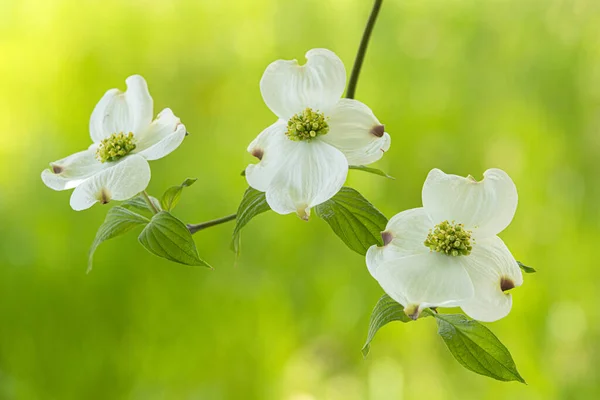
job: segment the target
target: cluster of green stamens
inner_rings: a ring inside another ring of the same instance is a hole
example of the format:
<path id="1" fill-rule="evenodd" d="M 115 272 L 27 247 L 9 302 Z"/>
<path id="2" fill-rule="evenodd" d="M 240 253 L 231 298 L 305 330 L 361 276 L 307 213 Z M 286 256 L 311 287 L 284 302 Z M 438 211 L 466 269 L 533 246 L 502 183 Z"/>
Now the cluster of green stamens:
<path id="1" fill-rule="evenodd" d="M 96 155 L 97 159 L 102 163 L 107 162 L 116 161 L 127 155 L 136 148 L 136 144 L 134 142 L 134 134 L 130 132 L 126 135 L 122 132 L 120 133 L 114 133 L 109 137 L 102 140 L 97 150 Z"/>
<path id="2" fill-rule="evenodd" d="M 305 140 L 309 140 L 321 135 L 325 134 L 329 131 L 329 127 L 326 121 L 324 114 L 317 111 L 313 111 L 310 107 L 290 118 L 288 122 L 288 126 L 286 134 L 290 140 L 298 141 Z"/>
<path id="3" fill-rule="evenodd" d="M 455 256 L 468 255 L 472 252 L 471 238 L 472 232 L 464 229 L 464 225 L 462 224 L 451 223 L 447 220 L 435 226 L 433 230 L 430 229 L 429 233 L 424 243 L 424 245 L 433 251 L 445 253 L 446 255 Z"/>

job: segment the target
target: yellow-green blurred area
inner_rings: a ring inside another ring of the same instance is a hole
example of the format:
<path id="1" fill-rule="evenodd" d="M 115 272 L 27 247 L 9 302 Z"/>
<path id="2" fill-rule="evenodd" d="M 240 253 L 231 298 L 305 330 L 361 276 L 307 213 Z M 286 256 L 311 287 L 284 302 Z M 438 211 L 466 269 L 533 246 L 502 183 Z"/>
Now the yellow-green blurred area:
<path id="1" fill-rule="evenodd" d="M 97 251 L 93 272 L 86 274 L 87 251 L 110 205 L 79 212 L 69 209 L 69 192 L 56 192 L 44 187 L 39 175 L 48 163 L 89 147 L 88 121 L 93 107 L 108 88 L 124 88 L 125 77 L 138 73 L 147 79 L 157 112 L 170 106 L 190 132 L 183 145 L 168 157 L 151 163 L 153 177 L 148 190 L 156 196 L 190 176 L 200 180 L 185 191 L 175 215 L 187 222 L 200 222 L 234 212 L 247 185 L 240 173 L 253 158 L 245 152 L 249 142 L 276 119 L 262 101 L 258 84 L 265 67 L 277 58 L 302 60 L 307 49 L 324 46 L 338 53 L 349 72 L 372 2 L 364 0 L 145 1 L 141 0 L 0 0 L 0 399 L 258 399 L 262 400 L 513 399 L 591 399 L 600 397 L 600 269 L 597 263 L 600 239 L 600 3 L 596 0 L 384 0 L 358 86 L 357 98 L 370 106 L 392 136 L 392 149 L 375 166 L 398 178 L 394 181 L 352 170 L 348 182 L 388 216 L 421 205 L 420 190 L 428 171 L 436 166 L 449 173 L 479 177 L 487 167 L 506 169 L 518 186 L 520 202 L 513 224 L 501 235 L 517 259 L 539 270 L 515 290 L 512 314 L 489 326 L 509 349 L 528 385 L 497 382 L 462 369 L 446 349 L 431 318 L 408 324 L 394 323 L 380 330 L 365 361 L 361 354 L 370 314 L 382 291 L 366 270 L 364 258 L 349 250 L 315 214 L 307 224 L 293 215 L 261 214 L 243 231 L 243 252 L 237 261 L 229 248 L 232 223 L 195 234 L 198 251 L 216 270 L 182 266 L 155 257 L 138 245 L 135 232 L 103 244 Z"/>

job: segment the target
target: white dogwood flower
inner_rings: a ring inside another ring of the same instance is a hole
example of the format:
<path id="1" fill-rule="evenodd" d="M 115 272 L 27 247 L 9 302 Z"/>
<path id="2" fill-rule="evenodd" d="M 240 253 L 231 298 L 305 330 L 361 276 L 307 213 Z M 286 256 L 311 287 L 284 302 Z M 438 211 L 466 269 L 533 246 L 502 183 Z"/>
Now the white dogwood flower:
<path id="1" fill-rule="evenodd" d="M 339 191 L 346 179 L 349 165 L 362 165 L 376 162 L 390 146 L 390 137 L 369 108 L 359 101 L 341 98 L 346 84 L 346 72 L 342 61 L 331 51 L 324 49 L 313 49 L 306 53 L 307 64 L 300 66 L 296 60 L 278 60 L 269 65 L 263 75 L 260 84 L 262 96 L 266 104 L 279 120 L 264 130 L 248 147 L 248 151 L 261 161 L 246 168 L 246 177 L 249 185 L 255 189 L 266 193 L 266 199 L 271 209 L 280 214 L 297 213 L 302 219 L 308 219 L 311 208 L 328 200 Z"/>
<path id="2" fill-rule="evenodd" d="M 70 200 L 71 207 L 75 210 L 87 209 L 97 202 L 104 204 L 112 200 L 126 200 L 145 190 L 150 180 L 151 173 L 148 160 L 154 160 L 164 157 L 176 149 L 182 142 L 186 134 L 185 127 L 169 108 L 164 109 L 153 122 L 153 101 L 144 78 L 137 74 L 126 79 L 127 90 L 123 93 L 117 89 L 108 90 L 93 110 L 89 126 L 91 137 L 94 143 L 87 149 L 51 163 L 50 168 L 43 171 L 41 176 L 44 183 L 53 190 L 66 190 L 75 188 Z"/>
<path id="3" fill-rule="evenodd" d="M 489 169 L 484 174 L 484 179 L 478 182 L 470 176 L 466 178 L 444 173 L 438 169 L 434 169 L 429 174 L 424 184 L 422 193 L 423 207 L 403 211 L 390 219 L 382 235 L 384 247 L 372 246 L 367 253 L 366 260 L 369 271 L 390 297 L 405 306 L 405 312 L 415 319 L 425 307 L 451 307 L 460 306 L 466 314 L 477 320 L 492 322 L 506 316 L 511 309 L 512 299 L 509 290 L 522 284 L 523 278 L 518 264 L 504 243 L 497 235 L 509 225 L 515 213 L 518 201 L 517 190 L 511 178 L 501 169 Z"/>

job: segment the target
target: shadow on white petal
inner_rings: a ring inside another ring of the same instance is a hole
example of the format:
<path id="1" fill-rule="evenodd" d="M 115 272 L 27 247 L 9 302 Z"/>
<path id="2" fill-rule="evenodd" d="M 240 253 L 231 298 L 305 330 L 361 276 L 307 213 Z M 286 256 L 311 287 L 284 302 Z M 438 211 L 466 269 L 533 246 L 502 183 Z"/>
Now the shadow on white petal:
<path id="1" fill-rule="evenodd" d="M 127 91 L 123 92 L 117 89 L 111 89 L 106 92 L 95 107 L 90 118 L 90 122 L 89 127 L 92 140 L 97 143 L 115 133 L 122 133 L 127 134 L 131 132 L 137 135 L 151 123 L 153 111 L 153 101 L 149 93 L 146 82 L 143 77 L 137 75 L 126 78 Z"/>
<path id="2" fill-rule="evenodd" d="M 145 190 L 150 180 L 151 173 L 148 162 L 142 157 L 138 155 L 132 155 L 126 157 L 120 161 L 106 164 L 110 164 L 110 168 L 104 170 L 85 181 L 75 188 L 71 197 L 70 203 L 72 208 L 77 211 L 86 209 L 98 202 L 105 204 L 112 200 L 126 200 Z"/>
<path id="3" fill-rule="evenodd" d="M 89 149 L 71 155 L 60 160 L 50 163 L 50 168 L 42 171 L 41 178 L 45 185 L 54 190 L 68 190 L 76 187 L 88 178 L 101 171 L 109 167 L 96 159 L 95 151 Z"/>
<path id="4" fill-rule="evenodd" d="M 463 311 L 472 318 L 486 322 L 491 322 L 503 318 L 510 312 L 512 305 L 512 297 L 509 291 L 523 284 L 522 273 L 515 259 L 500 238 L 493 237 L 476 241 L 470 256 L 460 257 L 473 283 L 475 292 L 473 298 L 461 304 Z"/>
<path id="5" fill-rule="evenodd" d="M 337 148 L 345 154 L 350 165 L 364 165 L 372 163 L 380 159 L 385 152 L 389 150 L 391 142 L 390 136 L 385 132 L 385 128 L 375 116 L 369 107 L 359 101 L 351 99 L 340 99 L 331 112 L 329 122 L 330 131 L 322 139 Z"/>
<path id="6" fill-rule="evenodd" d="M 490 169 L 485 172 L 483 181 L 477 181 L 471 177 L 462 177 L 445 173 L 438 169 L 433 169 L 429 174 L 424 184 L 422 194 L 424 206 L 434 223 L 437 224 L 446 220 L 464 224 L 467 229 L 478 229 L 480 237 L 494 236 L 506 228 L 514 217 L 518 201 L 517 190 L 512 180 L 504 171 L 497 169 Z"/>
<path id="7" fill-rule="evenodd" d="M 279 170 L 273 178 L 266 192 L 266 199 L 270 207 L 277 213 L 286 214 L 303 210 L 300 214 L 307 215 L 309 209 L 328 200 L 338 192 L 345 182 L 348 171 L 348 164 L 344 155 L 338 150 L 328 144 L 317 139 L 309 142 L 304 141 L 294 142 L 287 140 L 285 147 L 285 156 L 280 163 Z"/>
<path id="8" fill-rule="evenodd" d="M 287 121 L 291 117 L 309 107 L 314 110 L 326 113 L 333 107 L 340 98 L 345 88 L 346 76 L 344 65 L 336 54 L 326 49 L 312 49 L 306 53 L 307 63 L 300 66 L 296 60 L 278 60 L 270 64 L 266 69 L 260 81 L 261 93 L 266 104 L 278 117 Z"/>
<path id="9" fill-rule="evenodd" d="M 390 233 L 392 238 L 390 244 L 385 247 L 389 248 L 390 255 L 396 254 L 396 257 L 403 257 L 420 254 L 429 253 L 430 249 L 424 244 L 430 229 L 433 228 L 433 224 L 424 208 L 409 209 L 397 214 L 390 219 L 386 227 L 386 231 Z"/>
<path id="10" fill-rule="evenodd" d="M 436 253 L 427 253 L 418 255 L 389 260 L 380 264 L 376 271 L 376 279 L 388 295 L 404 305 L 419 305 L 452 307 L 473 296 L 473 286 L 467 273 L 461 264 L 456 258 Z"/>
<path id="11" fill-rule="evenodd" d="M 156 160 L 166 156 L 176 149 L 181 144 L 187 134 L 185 126 L 181 123 L 179 118 L 175 116 L 171 110 L 167 108 L 161 112 L 151 124 L 136 137 L 136 148 L 134 153 L 138 154 L 148 160 Z"/>
<path id="12" fill-rule="evenodd" d="M 290 146 L 292 145 L 285 135 L 287 126 L 284 120 L 279 120 L 265 129 L 252 141 L 248 147 L 248 152 L 258 159 L 258 163 L 247 166 L 245 175 L 248 183 L 254 189 L 264 192 L 267 190 L 272 180 L 279 170 L 281 163 L 285 160 L 286 154 L 286 144 Z"/>
<path id="13" fill-rule="evenodd" d="M 126 103 L 128 107 L 131 127 L 131 132 L 137 134 L 143 130 L 152 122 L 153 116 L 153 100 L 150 95 L 146 81 L 141 75 L 133 75 L 126 79 L 127 90 L 124 94 Z"/>

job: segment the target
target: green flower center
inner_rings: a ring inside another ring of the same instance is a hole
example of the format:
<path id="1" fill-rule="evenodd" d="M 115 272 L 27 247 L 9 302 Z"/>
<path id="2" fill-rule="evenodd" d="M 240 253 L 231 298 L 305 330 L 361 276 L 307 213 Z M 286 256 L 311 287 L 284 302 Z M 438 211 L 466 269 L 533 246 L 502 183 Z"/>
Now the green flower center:
<path id="1" fill-rule="evenodd" d="M 288 128 L 286 134 L 290 140 L 296 141 L 309 140 L 321 135 L 325 134 L 329 131 L 329 127 L 326 121 L 324 114 L 317 111 L 313 111 L 310 107 L 290 118 L 287 124 Z"/>
<path id="2" fill-rule="evenodd" d="M 471 240 L 472 232 L 464 229 L 464 224 L 456 224 L 454 221 L 450 222 L 446 220 L 435 226 L 432 230 L 430 229 L 426 239 L 424 245 L 433 251 L 440 252 L 450 256 L 465 256 L 470 254 L 472 250 Z"/>
<path id="3" fill-rule="evenodd" d="M 122 132 L 120 133 L 114 133 L 109 137 L 101 141 L 96 153 L 96 157 L 101 163 L 116 161 L 124 157 L 136 148 L 136 144 L 134 142 L 134 134 L 131 132 L 126 135 Z"/>

